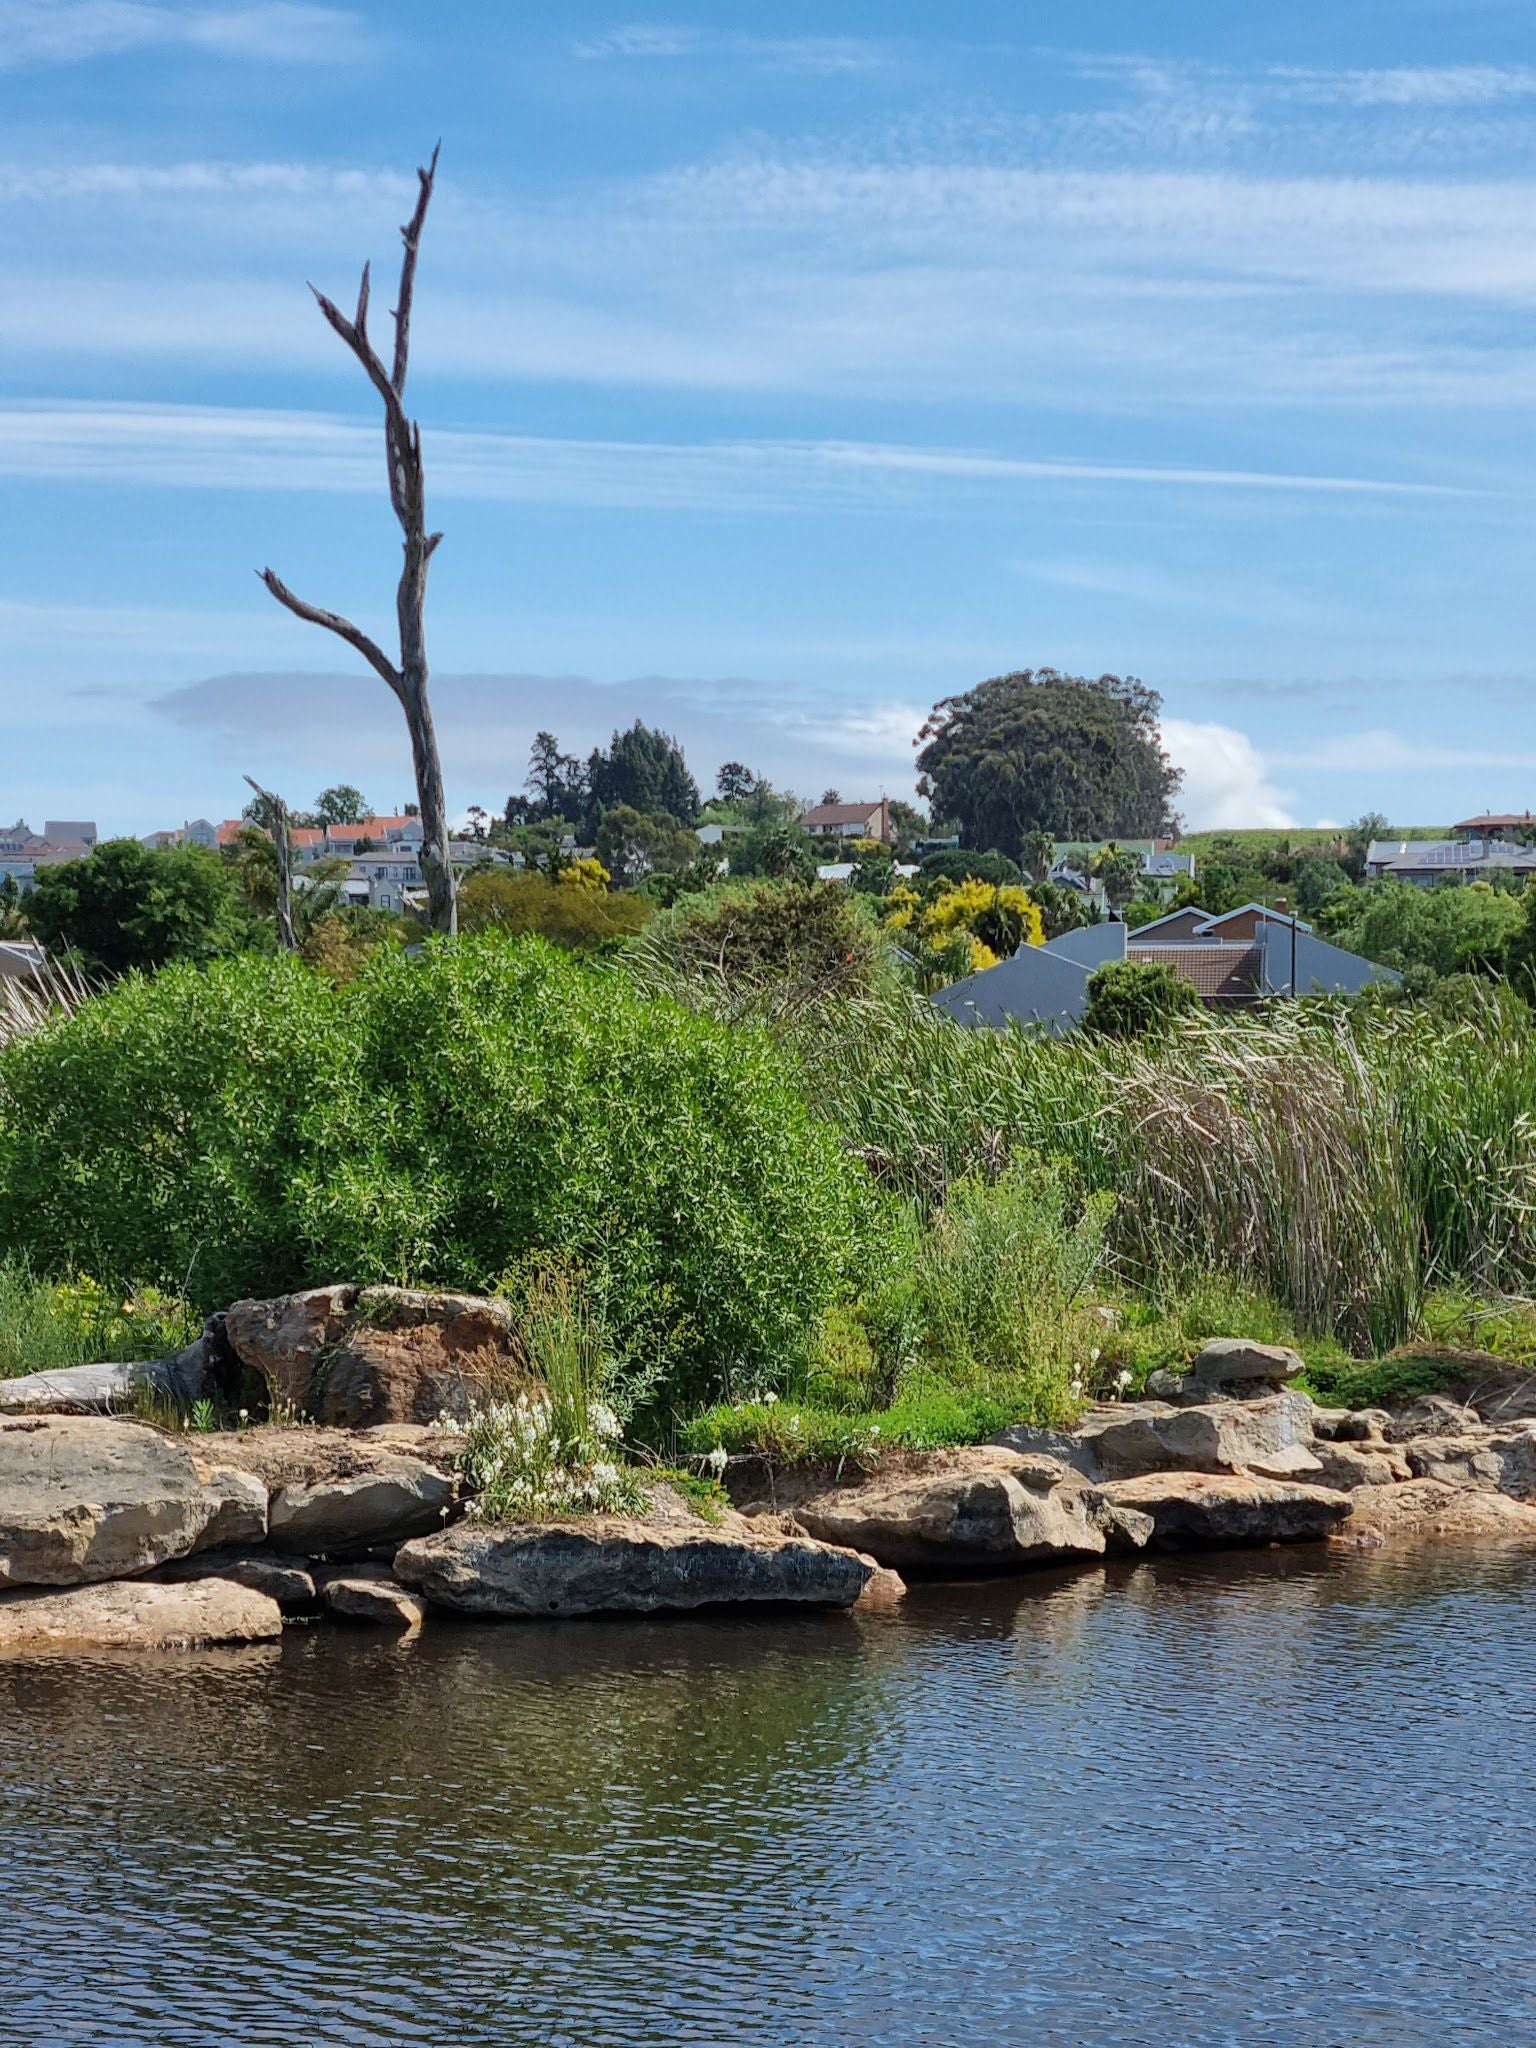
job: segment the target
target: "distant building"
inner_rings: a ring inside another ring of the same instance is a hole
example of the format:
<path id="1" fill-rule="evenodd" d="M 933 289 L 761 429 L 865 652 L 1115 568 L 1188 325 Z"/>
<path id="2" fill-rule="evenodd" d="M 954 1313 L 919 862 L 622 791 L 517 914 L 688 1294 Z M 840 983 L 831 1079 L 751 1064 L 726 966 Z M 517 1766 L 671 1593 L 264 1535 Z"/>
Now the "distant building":
<path id="1" fill-rule="evenodd" d="M 1115 841 L 1115 850 L 1137 856 L 1141 881 L 1153 885 L 1160 900 L 1166 901 L 1183 881 L 1195 879 L 1195 858 L 1192 853 L 1175 851 L 1173 841 L 1163 838 Z M 1072 888 L 1101 904 L 1106 900 L 1102 884 L 1092 873 L 1096 857 L 1109 851 L 1111 841 L 1094 842 L 1056 842 L 1049 879 L 1058 885 Z"/>
<path id="2" fill-rule="evenodd" d="M 1477 837 L 1451 840 L 1391 840 L 1370 842 L 1365 857 L 1365 871 L 1371 878 L 1394 880 L 1425 888 L 1459 884 L 1504 874 L 1521 883 L 1536 876 L 1536 846 L 1512 843 L 1499 838 Z"/>
<path id="3" fill-rule="evenodd" d="M 42 833 L 34 832 L 22 818 L 13 826 L 0 829 L 0 875 L 9 876 L 24 890 L 33 887 L 38 869 L 89 857 L 97 843 L 97 827 L 93 821 L 48 820 Z"/>
<path id="4" fill-rule="evenodd" d="M 822 803 L 807 811 L 800 820 L 801 829 L 812 837 L 850 840 L 867 839 L 889 844 L 895 844 L 896 834 L 891 821 L 889 801 L 883 797 L 875 803 Z"/>
<path id="5" fill-rule="evenodd" d="M 1536 817 L 1528 810 L 1521 814 L 1485 814 L 1453 825 L 1450 830 L 1461 839 L 1499 841 L 1526 846 L 1536 843 Z"/>
<path id="6" fill-rule="evenodd" d="M 1401 978 L 1393 971 L 1320 940 L 1305 922 L 1256 903 L 1219 916 L 1184 909 L 1132 932 L 1118 920 L 1076 930 L 1041 947 L 1023 946 L 1009 959 L 940 990 L 931 998 L 935 1005 L 968 1026 L 1000 1026 L 1015 1022 L 1059 1033 L 1077 1028 L 1087 1007 L 1089 979 L 1097 967 L 1116 959 L 1161 962 L 1194 986 L 1203 1004 L 1212 1009 L 1243 1007 L 1265 1000 L 1300 995 L 1353 994 L 1374 983 L 1395 983 Z"/>

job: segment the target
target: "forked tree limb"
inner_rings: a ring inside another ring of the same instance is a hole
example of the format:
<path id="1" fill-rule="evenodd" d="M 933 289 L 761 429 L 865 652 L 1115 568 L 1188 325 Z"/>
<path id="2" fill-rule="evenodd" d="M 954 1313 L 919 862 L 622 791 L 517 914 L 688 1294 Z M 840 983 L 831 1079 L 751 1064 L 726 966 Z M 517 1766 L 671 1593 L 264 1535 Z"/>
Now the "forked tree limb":
<path id="1" fill-rule="evenodd" d="M 393 661 L 374 640 L 344 616 L 298 598 L 270 568 L 259 573 L 274 597 L 297 617 L 332 632 L 353 647 L 394 691 L 405 713 L 412 749 L 424 841 L 421 858 L 433 928 L 450 935 L 456 927 L 455 892 L 441 764 L 429 703 L 424 618 L 428 565 L 443 535 L 426 530 L 424 475 L 419 425 L 406 415 L 403 400 L 409 362 L 410 326 L 421 237 L 434 187 L 440 143 L 426 166 L 418 169 L 419 190 L 412 216 L 401 228 L 403 247 L 392 366 L 387 368 L 368 335 L 371 269 L 364 264 L 354 315 L 349 319 L 332 299 L 311 285 L 323 317 L 357 359 L 383 404 L 389 497 L 403 536 L 403 562 L 395 599 L 400 659 Z"/>

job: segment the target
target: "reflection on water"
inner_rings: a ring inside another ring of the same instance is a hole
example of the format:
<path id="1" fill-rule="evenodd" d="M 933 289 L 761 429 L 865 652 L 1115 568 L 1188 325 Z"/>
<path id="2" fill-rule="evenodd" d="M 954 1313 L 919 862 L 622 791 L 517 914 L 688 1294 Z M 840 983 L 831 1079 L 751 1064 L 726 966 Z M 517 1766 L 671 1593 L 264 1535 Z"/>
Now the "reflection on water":
<path id="1" fill-rule="evenodd" d="M 246 1652 L 0 1667 L 0 1907 L 6 1922 L 0 2041 L 38 2048 L 220 2048 L 225 2044 L 461 2044 L 482 2048 L 729 2043 L 1146 2048 L 1428 2048 L 1536 2041 L 1531 1804 L 1536 1768 L 1536 1560 L 1502 1553 L 1337 1558 L 1299 1550 L 918 1590 L 897 1616 L 440 1627 L 415 1642 L 311 1628 Z"/>

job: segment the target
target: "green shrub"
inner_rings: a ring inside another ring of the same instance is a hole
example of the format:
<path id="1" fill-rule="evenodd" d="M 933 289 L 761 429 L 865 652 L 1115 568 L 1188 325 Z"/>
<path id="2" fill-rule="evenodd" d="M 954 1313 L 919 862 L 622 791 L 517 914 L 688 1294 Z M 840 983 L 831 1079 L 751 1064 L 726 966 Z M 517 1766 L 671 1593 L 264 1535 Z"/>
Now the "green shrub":
<path id="1" fill-rule="evenodd" d="M 865 896 L 833 882 L 737 882 L 682 901 L 659 916 L 628 958 L 629 970 L 639 983 L 655 991 L 679 993 L 724 1015 L 801 1010 L 874 987 L 882 969 L 883 943 Z"/>
<path id="2" fill-rule="evenodd" d="M 1199 998 L 1193 985 L 1163 961 L 1112 960 L 1099 966 L 1088 979 L 1088 1002 L 1083 1017 L 1083 1030 L 1097 1036 L 1122 1039 L 1144 1039 L 1166 1029 L 1176 1018 L 1198 1008 Z"/>
<path id="3" fill-rule="evenodd" d="M 777 1384 L 797 1363 L 857 1252 L 866 1202 L 860 1167 L 810 1114 L 769 1040 L 640 996 L 623 975 L 586 967 L 542 942 L 487 935 L 429 947 L 420 959 L 381 949 L 352 984 L 335 988 L 297 963 L 249 958 L 127 983 L 0 1053 L 0 1234 L 52 1273 L 78 1269 L 185 1286 L 201 1306 L 337 1279 L 490 1289 L 537 1253 L 587 1272 L 621 1351 L 638 1369 L 665 1367 L 669 1398 L 691 1402 L 741 1384 Z"/>
<path id="4" fill-rule="evenodd" d="M 28 1255 L 39 1274 L 93 1273 L 117 1287 L 146 1282 L 184 1292 L 202 1308 L 221 1306 L 241 1295 L 301 1285 L 315 1270 L 292 1209 L 294 1182 L 312 1156 L 308 1122 L 320 1100 L 342 1087 L 348 1048 L 338 1024 L 335 995 L 319 977 L 291 959 L 245 955 L 201 969 L 181 963 L 148 980 L 133 976 L 0 1051 L 0 1240 Z"/>
<path id="5" fill-rule="evenodd" d="M 97 1362 L 152 1360 L 184 1347 L 198 1331 L 198 1322 L 183 1303 L 154 1289 L 143 1289 L 125 1297 L 88 1278 L 44 1283 L 21 1260 L 0 1259 L 0 1378 Z"/>

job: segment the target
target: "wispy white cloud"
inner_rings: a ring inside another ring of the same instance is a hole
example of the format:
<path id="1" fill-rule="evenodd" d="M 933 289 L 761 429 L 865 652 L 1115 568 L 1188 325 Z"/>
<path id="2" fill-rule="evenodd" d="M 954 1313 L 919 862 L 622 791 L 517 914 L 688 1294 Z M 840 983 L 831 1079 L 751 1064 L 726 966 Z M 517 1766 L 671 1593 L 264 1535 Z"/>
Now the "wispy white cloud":
<path id="1" fill-rule="evenodd" d="M 1335 104 L 1358 108 L 1479 108 L 1536 97 L 1536 68 L 1526 65 L 1476 65 L 1330 70 L 1301 67 L 1273 67 L 1263 76 L 1280 94 L 1322 105 Z"/>
<path id="2" fill-rule="evenodd" d="M 1348 773 L 1403 773 L 1476 769 L 1529 771 L 1536 768 L 1536 753 L 1509 744 L 1457 745 L 1438 737 L 1417 736 L 1383 728 L 1326 736 L 1304 750 L 1275 753 L 1275 763 L 1286 768 Z"/>
<path id="3" fill-rule="evenodd" d="M 270 63 L 334 63 L 355 60 L 365 43 L 362 19 L 353 11 L 292 0 L 247 0 L 247 4 L 217 6 L 165 4 L 165 0 L 0 0 L 0 71 L 36 65 L 68 65 L 140 51 L 182 49 L 240 61 Z"/>
<path id="4" fill-rule="evenodd" d="M 445 430 L 427 435 L 429 488 L 435 496 L 500 501 L 691 509 L 790 509 L 809 502 L 850 506 L 921 504 L 935 484 L 970 491 L 1029 485 L 1144 487 L 1164 492 L 1192 490 L 1418 497 L 1447 495 L 1440 486 L 1369 477 L 1019 457 L 967 450 L 846 441 L 757 440 L 687 443 L 565 439 Z M 0 474 L 219 489 L 377 492 L 380 431 L 357 420 L 326 414 L 186 406 L 39 403 L 0 406 Z"/>
<path id="5" fill-rule="evenodd" d="M 779 37 L 725 32 L 665 24 L 632 24 L 574 42 L 571 53 L 583 61 L 713 59 L 797 72 L 840 73 L 872 70 L 888 62 L 889 53 L 883 44 L 855 37 L 809 36 Z"/>
<path id="6" fill-rule="evenodd" d="M 1191 830 L 1283 827 L 1295 823 L 1292 795 L 1271 782 L 1271 766 L 1248 735 L 1228 725 L 1167 718 L 1162 723 L 1162 735 L 1168 755 L 1185 774 L 1179 804 Z"/>

